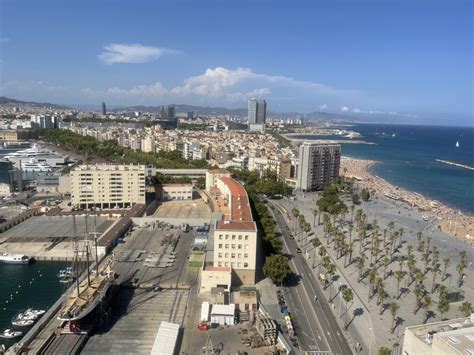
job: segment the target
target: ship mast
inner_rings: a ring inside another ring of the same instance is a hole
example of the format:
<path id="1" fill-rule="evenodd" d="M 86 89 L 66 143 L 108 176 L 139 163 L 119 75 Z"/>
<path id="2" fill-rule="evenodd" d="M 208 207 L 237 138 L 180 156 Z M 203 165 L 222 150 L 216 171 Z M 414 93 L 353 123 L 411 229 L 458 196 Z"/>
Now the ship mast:
<path id="1" fill-rule="evenodd" d="M 78 256 L 78 251 L 79 253 L 78 246 L 77 235 L 75 214 L 73 214 L 73 224 L 74 244 L 74 258 L 73 265 L 74 271 L 76 275 L 75 275 L 77 290 L 77 295 L 79 298 L 80 293 L 79 282 L 79 277 Z"/>
<path id="2" fill-rule="evenodd" d="M 85 233 L 86 241 L 85 239 L 86 245 L 86 254 L 87 272 L 87 276 L 88 286 L 90 286 L 90 269 L 89 250 L 89 243 L 88 224 L 88 216 L 86 213 L 85 220 Z"/>
<path id="3" fill-rule="evenodd" d="M 95 252 L 95 259 L 96 275 L 100 274 L 99 273 L 98 264 L 98 257 L 97 238 L 97 217 L 96 213 L 94 216 L 94 234 Z"/>

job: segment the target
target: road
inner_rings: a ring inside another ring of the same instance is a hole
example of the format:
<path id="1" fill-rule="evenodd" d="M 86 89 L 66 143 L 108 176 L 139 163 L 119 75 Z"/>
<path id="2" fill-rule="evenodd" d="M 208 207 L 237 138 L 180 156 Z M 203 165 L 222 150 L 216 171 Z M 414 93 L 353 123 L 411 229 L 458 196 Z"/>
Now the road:
<path id="1" fill-rule="evenodd" d="M 289 225 L 276 207 L 272 211 L 283 238 L 283 252 L 293 256 L 290 260 L 290 265 L 292 269 L 300 278 L 300 282 L 293 286 L 287 288 L 287 292 L 286 297 L 296 319 L 299 330 L 298 339 L 300 343 L 300 347 L 305 351 L 329 351 L 335 354 L 353 354 L 332 312 L 318 281 L 312 272 L 302 254 L 295 253 L 298 246 L 295 240 L 289 239 L 290 232 L 285 229 Z M 313 299 L 316 295 L 317 300 Z"/>

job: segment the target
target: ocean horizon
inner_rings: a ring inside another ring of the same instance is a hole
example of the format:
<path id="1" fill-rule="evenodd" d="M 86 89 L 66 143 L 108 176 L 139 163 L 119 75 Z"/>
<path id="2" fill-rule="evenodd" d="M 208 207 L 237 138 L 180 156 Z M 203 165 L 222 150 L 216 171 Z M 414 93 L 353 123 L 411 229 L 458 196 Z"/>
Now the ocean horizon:
<path id="1" fill-rule="evenodd" d="M 362 137 L 356 139 L 365 141 L 374 144 L 342 144 L 342 155 L 354 158 L 378 161 L 369 170 L 374 174 L 399 187 L 422 194 L 428 198 L 440 201 L 453 208 L 474 215 L 474 171 L 461 167 L 446 164 L 436 159 L 448 161 L 474 167 L 474 127 L 459 127 L 412 125 L 380 124 L 353 124 L 349 129 L 360 133 Z M 341 139 L 341 136 L 330 136 L 298 135 L 293 138 L 310 140 L 321 139 Z M 458 141 L 460 147 L 455 147 Z"/>

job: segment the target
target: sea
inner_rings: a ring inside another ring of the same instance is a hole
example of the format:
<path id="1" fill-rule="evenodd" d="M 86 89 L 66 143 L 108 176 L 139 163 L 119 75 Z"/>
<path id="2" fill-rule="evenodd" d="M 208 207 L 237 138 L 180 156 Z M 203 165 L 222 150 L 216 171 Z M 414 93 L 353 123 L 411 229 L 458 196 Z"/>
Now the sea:
<path id="1" fill-rule="evenodd" d="M 445 160 L 474 167 L 474 127 L 417 126 L 413 125 L 369 124 L 356 124 L 350 127 L 340 127 L 358 132 L 363 136 L 356 139 L 369 142 L 374 144 L 342 144 L 342 155 L 355 158 L 374 160 L 378 162 L 371 169 L 372 173 L 395 185 L 421 194 L 432 199 L 440 201 L 453 208 L 467 213 L 474 214 L 474 170 L 454 166 L 439 162 L 435 159 Z M 341 136 L 325 136 L 302 135 L 294 137 L 308 140 L 315 139 L 341 139 Z M 459 141 L 459 147 L 455 146 Z"/>
<path id="2" fill-rule="evenodd" d="M 0 263 L 0 332 L 6 329 L 11 329 L 20 330 L 25 334 L 31 327 L 15 327 L 11 325 L 11 320 L 19 313 L 29 308 L 42 309 L 46 310 L 58 300 L 62 293 L 66 291 L 67 284 L 59 282 L 56 276 L 59 271 L 70 265 L 70 263 L 62 262 L 39 261 L 31 264 L 20 265 L 16 264 L 4 264 Z M 0 338 L 0 347 L 3 343 L 7 348 L 21 339 L 21 337 L 13 339 L 4 339 Z"/>
<path id="3" fill-rule="evenodd" d="M 28 308 L 43 309 L 47 309 L 56 302 L 62 293 L 66 290 L 67 284 L 60 283 L 56 276 L 59 271 L 70 265 L 70 263 L 58 262 L 39 261 L 34 263 L 25 265 L 17 265 L 0 263 L 0 332 L 6 329 L 11 329 L 20 330 L 25 334 L 31 327 L 15 327 L 11 325 L 11 321 L 14 316 Z M 11 165 L 6 163 L 0 163 L 0 182 L 5 183 L 9 182 L 9 172 Z M 22 338 L 4 339 L 0 338 L 0 346 L 4 344 L 7 348 Z M 17 151 L 19 149 L 2 149 L 0 152 L 0 158 L 7 154 Z"/>

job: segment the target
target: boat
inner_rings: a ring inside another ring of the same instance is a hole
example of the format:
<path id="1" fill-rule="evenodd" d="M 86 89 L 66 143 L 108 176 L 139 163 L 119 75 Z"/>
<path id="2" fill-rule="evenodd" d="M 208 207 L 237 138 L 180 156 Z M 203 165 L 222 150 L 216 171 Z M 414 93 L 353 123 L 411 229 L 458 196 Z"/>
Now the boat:
<path id="1" fill-rule="evenodd" d="M 30 309 L 27 309 L 24 313 L 28 315 L 29 314 L 37 316 L 37 317 L 42 315 L 47 312 L 44 310 L 37 310 L 29 308 Z"/>
<path id="2" fill-rule="evenodd" d="M 20 327 L 26 326 L 30 326 L 30 325 L 34 324 L 34 320 L 28 319 L 13 319 L 11 323 L 12 323 L 12 325 Z"/>
<path id="3" fill-rule="evenodd" d="M 43 162 L 41 162 L 34 158 L 32 158 L 27 161 L 21 161 L 21 170 L 27 172 L 48 172 L 53 170 L 50 166 Z"/>
<path id="4" fill-rule="evenodd" d="M 21 336 L 23 333 L 20 331 L 15 331 L 8 329 L 7 329 L 0 333 L 0 338 L 5 338 L 9 339 Z"/>
<path id="5" fill-rule="evenodd" d="M 455 148 L 459 148 L 460 146 L 459 141 L 457 141 L 455 146 L 457 147 Z"/>
<path id="6" fill-rule="evenodd" d="M 15 264 L 28 264 L 34 261 L 34 258 L 28 256 L 23 254 L 22 254 L 1 253 L 0 254 L 0 262 L 2 263 Z"/>
<path id="7" fill-rule="evenodd" d="M 66 295 L 63 305 L 59 312 L 58 319 L 69 322 L 71 331 L 75 331 L 77 322 L 84 318 L 94 310 L 103 300 L 109 288 L 115 279 L 116 273 L 110 269 L 113 261 L 113 257 L 109 257 L 99 265 L 97 249 L 97 239 L 95 238 L 95 270 L 91 273 L 90 260 L 91 251 L 89 238 L 86 229 L 86 239 L 83 244 L 86 250 L 79 251 L 77 240 L 75 240 L 74 256 L 72 269 L 75 273 L 76 287 L 73 287 L 68 295 Z M 81 281 L 79 278 L 79 255 L 86 255 L 86 276 Z M 76 230 L 75 215 L 73 215 L 73 227 L 75 239 L 76 239 Z M 92 233 L 96 236 L 98 233 Z"/>
<path id="8" fill-rule="evenodd" d="M 57 276 L 60 282 L 70 282 L 74 280 L 75 279 L 74 275 L 75 275 L 72 267 L 67 267 L 66 269 L 60 270 Z"/>

